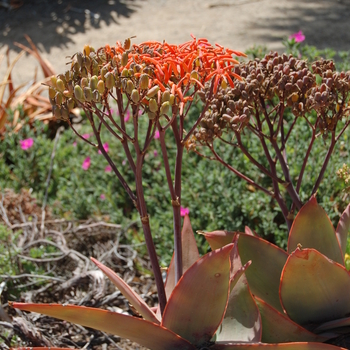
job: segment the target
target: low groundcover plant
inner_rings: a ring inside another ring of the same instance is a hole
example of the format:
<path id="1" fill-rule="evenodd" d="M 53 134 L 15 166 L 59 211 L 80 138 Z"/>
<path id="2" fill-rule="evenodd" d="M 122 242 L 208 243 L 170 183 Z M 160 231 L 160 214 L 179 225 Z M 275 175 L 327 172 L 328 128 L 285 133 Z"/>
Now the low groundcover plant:
<path id="1" fill-rule="evenodd" d="M 49 93 L 55 116 L 68 122 L 73 131 L 84 141 L 100 151 L 130 197 L 139 213 L 158 292 L 159 306 L 152 309 L 123 281 L 110 269 L 94 259 L 91 259 L 111 280 L 139 313 L 141 318 L 98 309 L 69 305 L 10 303 L 14 308 L 37 312 L 126 337 L 151 349 L 256 349 L 281 347 L 285 349 L 334 349 L 332 345 L 313 342 L 303 342 L 272 344 L 262 343 L 263 325 L 258 306 L 249 289 L 245 272 L 249 270 L 254 257 L 242 264 L 238 249 L 239 245 L 236 237 L 231 242 L 200 257 L 187 213 L 181 230 L 181 172 L 183 152 L 216 96 L 223 89 L 235 89 L 236 83 L 243 79 L 234 71 L 238 62 L 232 56 L 244 56 L 239 52 L 225 48 L 218 44 L 212 45 L 207 40 L 194 38 L 178 46 L 151 41 L 132 46 L 129 38 L 113 47 L 107 45 L 97 50 L 85 45 L 84 50 L 73 55 L 70 70 L 53 78 Z M 173 211 L 174 245 L 174 255 L 168 270 L 166 282 L 163 282 L 154 246 L 144 194 L 142 169 L 148 149 L 157 132 L 159 138 Z M 104 127 L 122 144 L 130 170 L 133 174 L 135 190 L 126 182 L 115 161 L 110 157 L 100 133 Z M 93 136 L 85 139 L 71 122 L 70 111 L 76 107 L 82 108 L 91 126 Z M 198 118 L 192 126 L 185 118 L 197 93 L 201 96 L 205 95 L 204 105 Z M 164 135 L 167 130 L 171 130 L 177 151 L 175 169 L 170 169 Z M 139 118 L 148 118 L 147 130 L 139 130 Z M 132 123 L 126 126 L 125 118 L 128 110 L 132 111 Z M 116 118 L 111 111 L 111 101 L 118 106 L 118 114 Z"/>

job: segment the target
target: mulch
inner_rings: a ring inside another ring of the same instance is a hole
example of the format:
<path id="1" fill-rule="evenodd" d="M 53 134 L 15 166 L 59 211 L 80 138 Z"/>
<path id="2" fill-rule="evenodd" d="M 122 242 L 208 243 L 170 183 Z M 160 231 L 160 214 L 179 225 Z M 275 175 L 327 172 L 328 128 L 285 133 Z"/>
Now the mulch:
<path id="1" fill-rule="evenodd" d="M 115 287 L 89 259 L 90 255 L 117 272 L 151 307 L 157 303 L 157 296 L 148 258 L 138 256 L 135 247 L 124 243 L 123 236 L 128 228 L 100 221 L 71 221 L 55 219 L 47 209 L 44 216 L 41 209 L 27 191 L 16 194 L 10 190 L 5 190 L 0 199 L 0 221 L 16 234 L 21 230 L 17 239 L 7 243 L 15 248 L 17 252 L 11 259 L 15 265 L 16 275 L 0 275 L 0 338 L 0 348 L 8 349 L 12 346 L 29 346 L 66 347 L 90 349 L 145 349 L 139 345 L 113 335 L 34 313 L 24 313 L 8 307 L 8 301 L 69 304 L 100 308 L 137 316 L 132 307 Z M 38 257 L 33 257 L 32 251 L 36 248 L 46 252 Z M 29 264 L 32 268 L 29 274 L 24 267 Z"/>

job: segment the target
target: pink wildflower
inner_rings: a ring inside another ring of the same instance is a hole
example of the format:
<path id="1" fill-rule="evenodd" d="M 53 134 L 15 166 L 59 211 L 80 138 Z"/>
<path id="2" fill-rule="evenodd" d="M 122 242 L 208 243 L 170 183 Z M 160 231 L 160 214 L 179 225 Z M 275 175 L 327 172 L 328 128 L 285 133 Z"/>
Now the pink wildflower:
<path id="1" fill-rule="evenodd" d="M 83 171 L 84 169 L 85 171 L 88 170 L 91 165 L 91 159 L 90 157 L 86 157 L 82 164 Z"/>
<path id="2" fill-rule="evenodd" d="M 81 138 L 88 139 L 91 135 L 89 133 L 84 134 L 80 135 L 83 137 Z"/>
<path id="3" fill-rule="evenodd" d="M 112 171 L 112 169 L 110 165 L 107 165 L 105 168 L 105 172 L 108 173 Z"/>
<path id="4" fill-rule="evenodd" d="M 76 147 L 77 146 L 77 142 L 75 142 L 77 141 L 73 142 L 73 146 Z"/>
<path id="5" fill-rule="evenodd" d="M 108 143 L 104 143 L 103 146 L 104 149 L 107 153 L 109 151 L 109 147 Z M 99 150 L 98 153 L 101 154 L 103 153 Z"/>
<path id="6" fill-rule="evenodd" d="M 184 216 L 189 214 L 189 208 L 185 208 L 181 206 L 180 210 L 180 214 L 183 218 Z"/>
<path id="7" fill-rule="evenodd" d="M 105 200 L 106 198 L 107 197 L 103 194 L 101 194 L 100 197 L 101 200 Z"/>
<path id="8" fill-rule="evenodd" d="M 294 38 L 296 43 L 301 42 L 305 40 L 305 36 L 303 34 L 301 30 L 299 32 L 291 34 L 289 37 L 289 39 L 293 39 Z"/>
<path id="9" fill-rule="evenodd" d="M 155 158 L 156 157 L 158 156 L 158 151 L 156 150 L 155 149 L 153 153 Z"/>
<path id="10" fill-rule="evenodd" d="M 22 150 L 26 150 L 31 148 L 33 146 L 34 142 L 35 141 L 31 138 L 27 138 L 29 139 L 20 140 L 19 143 L 20 141 L 20 146 Z"/>
<path id="11" fill-rule="evenodd" d="M 125 115 L 124 118 L 125 122 L 127 122 L 130 118 L 131 113 L 129 112 L 131 111 L 127 110 Z"/>
<path id="12" fill-rule="evenodd" d="M 155 139 L 159 139 L 160 135 L 159 130 L 156 130 L 154 137 Z"/>

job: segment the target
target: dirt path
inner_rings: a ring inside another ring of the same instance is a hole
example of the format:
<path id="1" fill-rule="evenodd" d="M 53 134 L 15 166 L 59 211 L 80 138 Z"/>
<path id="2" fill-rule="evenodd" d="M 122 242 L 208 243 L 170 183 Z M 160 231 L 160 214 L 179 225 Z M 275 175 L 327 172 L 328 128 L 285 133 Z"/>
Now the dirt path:
<path id="1" fill-rule="evenodd" d="M 6 44 L 15 51 L 14 41 L 25 43 L 24 34 L 28 34 L 38 46 L 44 57 L 48 59 L 58 73 L 65 71 L 66 56 L 82 49 L 85 42 L 97 47 L 107 43 L 114 44 L 116 40 L 122 40 L 127 37 L 137 35 L 135 42 L 150 40 L 165 40 L 172 43 L 178 43 L 189 40 L 191 32 L 198 37 L 206 37 L 211 41 L 242 51 L 255 45 L 264 45 L 271 49 L 282 51 L 281 40 L 294 32 L 302 30 L 306 37 L 306 43 L 321 48 L 329 47 L 338 50 L 350 50 L 350 0 L 192 0 L 88 0 L 84 1 L 74 0 L 27 0 L 17 9 L 10 10 L 0 7 L 0 41 L 3 46 L 0 53 L 4 53 Z M 14 79 L 18 81 L 27 81 L 32 78 L 35 63 L 32 59 L 20 60 L 15 70 Z M 20 3 L 20 1 L 8 0 L 1 3 Z M 0 75 L 4 70 L 4 63 L 0 68 Z"/>

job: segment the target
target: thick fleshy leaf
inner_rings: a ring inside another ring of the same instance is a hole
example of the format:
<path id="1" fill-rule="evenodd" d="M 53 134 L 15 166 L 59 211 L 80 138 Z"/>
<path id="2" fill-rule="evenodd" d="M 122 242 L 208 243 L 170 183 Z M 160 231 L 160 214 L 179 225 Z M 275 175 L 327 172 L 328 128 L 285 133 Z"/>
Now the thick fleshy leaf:
<path id="1" fill-rule="evenodd" d="M 18 347 L 16 348 L 11 348 L 11 350 L 75 350 L 72 348 L 65 348 L 49 347 Z"/>
<path id="2" fill-rule="evenodd" d="M 280 304 L 279 293 L 279 288 L 281 273 L 288 256 L 286 252 L 274 245 L 261 238 L 244 234 L 239 234 L 238 245 L 239 254 L 243 265 L 251 259 L 252 263 L 245 273 L 247 278 L 250 289 L 253 295 L 257 296 L 262 299 L 281 312 L 284 312 Z"/>
<path id="3" fill-rule="evenodd" d="M 337 226 L 336 233 L 343 255 L 344 256 L 346 252 L 347 240 L 348 235 L 350 231 L 350 204 L 349 204 L 344 211 L 341 216 Z"/>
<path id="4" fill-rule="evenodd" d="M 152 322 L 156 323 L 160 323 L 153 311 L 149 307 L 139 295 L 133 291 L 131 287 L 125 282 L 112 270 L 93 258 L 91 259 L 97 266 L 113 283 L 120 291 L 123 295 L 132 305 L 139 313 L 145 319 Z"/>
<path id="5" fill-rule="evenodd" d="M 208 232 L 197 231 L 197 233 L 204 235 L 206 239 L 212 250 L 215 250 L 220 248 L 228 244 L 232 243 L 234 237 L 237 232 L 227 231 L 221 231 L 223 230 Z"/>
<path id="6" fill-rule="evenodd" d="M 182 244 L 182 253 L 183 269 L 183 273 L 194 263 L 200 258 L 196 241 L 191 224 L 189 216 L 185 215 L 183 226 L 181 234 Z M 174 253 L 167 272 L 167 276 L 165 284 L 165 291 L 168 300 L 175 286 L 175 276 Z"/>
<path id="7" fill-rule="evenodd" d="M 187 341 L 168 329 L 154 323 L 139 318 L 99 309 L 87 307 L 71 305 L 49 304 L 38 304 L 16 303 L 14 302 L 10 305 L 21 310 L 36 312 L 63 320 L 117 335 L 123 338 L 127 338 L 144 346 L 153 350 L 165 350 L 163 349 L 181 350 L 185 349 L 192 350 L 196 348 Z"/>
<path id="8" fill-rule="evenodd" d="M 317 324 L 345 317 L 350 314 L 350 276 L 345 267 L 329 259 L 314 249 L 300 249 L 298 248 L 289 256 L 282 273 L 280 288 L 281 303 L 288 316 L 294 321 L 302 325 Z"/>
<path id="9" fill-rule="evenodd" d="M 245 228 L 244 233 L 248 235 L 257 236 L 258 236 L 256 232 L 251 229 L 247 226 L 245 226 Z"/>
<path id="10" fill-rule="evenodd" d="M 332 345 L 327 344 L 312 342 L 292 342 L 294 343 L 289 343 L 267 344 L 263 343 L 253 344 L 239 343 L 219 344 L 215 344 L 209 348 L 211 350 L 271 350 L 269 349 L 280 350 L 347 350 L 343 348 Z"/>
<path id="11" fill-rule="evenodd" d="M 206 254 L 189 268 L 183 275 L 179 281 L 169 299 L 164 311 L 161 325 L 173 331 L 197 346 L 201 346 L 210 340 L 222 321 L 227 304 L 229 291 L 230 277 L 230 263 L 229 256 L 234 244 L 230 244 L 222 248 Z"/>
<path id="12" fill-rule="evenodd" d="M 350 327 L 350 317 L 346 317 L 344 318 L 338 319 L 327 322 L 324 323 L 315 329 L 314 331 L 318 333 L 327 331 L 331 330 L 332 331 L 338 328 Z"/>
<path id="13" fill-rule="evenodd" d="M 313 341 L 323 342 L 329 339 L 328 338 L 316 335 L 294 322 L 285 315 L 273 308 L 261 299 L 256 297 L 257 306 L 259 307 L 262 323 L 262 337 L 261 341 L 268 343 L 290 342 Z"/>
<path id="14" fill-rule="evenodd" d="M 228 304 L 223 321 L 216 333 L 216 341 L 229 341 L 260 342 L 262 332 L 260 314 L 254 299 L 251 294 L 245 274 L 243 274 L 235 284 L 230 293 Z M 231 259 L 231 274 L 234 275 L 242 269 L 242 264 L 238 253 L 237 242 L 238 238 L 237 234 L 233 241 L 234 245 L 230 255 Z"/>
<path id="15" fill-rule="evenodd" d="M 318 205 L 316 198 L 313 195 L 310 200 L 300 209 L 292 225 L 288 241 L 288 252 L 289 254 L 297 248 L 300 243 L 303 248 L 314 248 L 326 256 L 334 261 L 344 265 L 344 261 L 342 252 L 333 226 L 329 218 L 323 208 Z"/>

